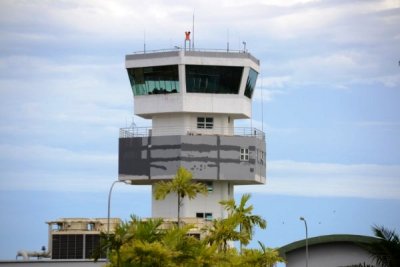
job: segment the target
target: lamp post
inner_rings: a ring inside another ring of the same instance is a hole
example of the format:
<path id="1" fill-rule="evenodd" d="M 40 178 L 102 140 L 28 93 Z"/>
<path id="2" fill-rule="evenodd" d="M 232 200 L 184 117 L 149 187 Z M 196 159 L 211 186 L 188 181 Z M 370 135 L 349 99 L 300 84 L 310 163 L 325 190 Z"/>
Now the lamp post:
<path id="1" fill-rule="evenodd" d="M 132 184 L 132 182 L 131 180 L 119 181 L 121 180 L 117 180 L 113 182 L 109 190 L 108 199 L 108 205 L 107 222 L 107 240 L 109 240 L 110 230 L 110 214 L 111 200 L 111 196 L 113 188 L 116 183 L 119 183 Z M 107 248 L 107 258 L 109 253 L 109 248 Z"/>
<path id="2" fill-rule="evenodd" d="M 300 217 L 300 220 L 304 221 L 306 234 L 306 267 L 308 267 L 308 261 L 309 257 L 308 250 L 308 230 L 307 223 L 304 217 Z"/>

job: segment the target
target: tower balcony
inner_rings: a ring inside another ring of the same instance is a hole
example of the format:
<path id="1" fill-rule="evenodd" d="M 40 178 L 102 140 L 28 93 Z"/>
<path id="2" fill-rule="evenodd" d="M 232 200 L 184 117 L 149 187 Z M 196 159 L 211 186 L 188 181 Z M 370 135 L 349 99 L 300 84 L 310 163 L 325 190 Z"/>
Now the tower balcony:
<path id="1" fill-rule="evenodd" d="M 248 127 L 202 129 L 194 128 L 167 127 L 154 129 L 143 127 L 136 128 L 125 128 L 120 130 L 119 149 L 119 180 L 130 180 L 135 184 L 150 184 L 165 179 L 171 179 L 175 175 L 178 168 L 182 166 L 192 172 L 195 180 L 202 181 L 225 181 L 235 185 L 246 184 L 264 184 L 266 180 L 266 148 L 265 135 L 262 131 Z"/>
<path id="2" fill-rule="evenodd" d="M 211 129 L 200 129 L 196 127 L 167 126 L 169 127 L 157 127 L 157 129 L 153 129 L 152 127 L 140 127 L 120 128 L 119 138 L 128 138 L 139 137 L 158 136 L 181 135 L 197 136 L 204 135 L 213 135 L 236 136 L 241 136 L 254 137 L 265 141 L 265 134 L 264 132 L 253 127 L 214 127 Z"/>

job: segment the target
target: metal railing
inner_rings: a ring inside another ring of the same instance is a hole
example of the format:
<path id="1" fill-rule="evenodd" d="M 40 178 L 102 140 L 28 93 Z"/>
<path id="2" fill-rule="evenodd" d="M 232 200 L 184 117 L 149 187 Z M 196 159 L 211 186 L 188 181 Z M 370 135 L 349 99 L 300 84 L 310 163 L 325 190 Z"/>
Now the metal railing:
<path id="1" fill-rule="evenodd" d="M 150 50 L 141 50 L 132 52 L 129 54 L 147 54 L 156 53 L 180 51 L 193 52 L 217 52 L 236 53 L 249 53 L 245 51 L 244 50 L 220 49 L 214 49 L 198 48 L 192 49 L 192 48 L 184 50 L 186 49 L 184 47 L 180 47 L 176 46 L 173 48 L 160 49 Z"/>
<path id="2" fill-rule="evenodd" d="M 265 141 L 265 134 L 264 132 L 253 127 L 236 127 L 232 128 L 224 127 L 214 127 L 211 129 L 200 128 L 194 127 L 186 127 L 170 126 L 168 127 L 158 127 L 156 130 L 151 127 L 143 127 L 125 128 L 121 128 L 119 136 L 121 138 L 144 137 L 153 136 L 160 136 L 183 135 L 194 135 L 198 136 L 203 135 L 205 136 L 210 135 L 233 136 L 240 136 L 255 137 Z"/>
<path id="3" fill-rule="evenodd" d="M 180 51 L 183 51 L 189 55 L 202 55 L 204 52 L 203 56 L 210 56 L 214 54 L 214 56 L 219 56 L 224 55 L 234 57 L 248 58 L 254 61 L 255 63 L 260 64 L 260 61 L 252 55 L 246 50 L 242 50 L 220 49 L 206 49 L 202 48 L 186 49 L 185 48 L 176 46 L 177 47 L 165 49 L 135 51 L 127 55 L 127 59 L 138 58 L 144 58 L 148 55 L 155 54 L 159 54 L 159 56 L 166 56 L 176 53 L 177 56 Z"/>

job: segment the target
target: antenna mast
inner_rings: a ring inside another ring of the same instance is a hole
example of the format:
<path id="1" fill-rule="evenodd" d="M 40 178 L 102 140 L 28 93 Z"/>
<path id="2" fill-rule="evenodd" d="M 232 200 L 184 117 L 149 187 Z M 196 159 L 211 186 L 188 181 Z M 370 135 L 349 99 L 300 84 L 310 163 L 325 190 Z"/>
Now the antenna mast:
<path id="1" fill-rule="evenodd" d="M 195 9 L 193 10 L 192 25 L 192 50 L 194 50 L 194 46 L 195 36 L 194 31 L 195 27 L 194 29 L 195 15 Z"/>
<path id="2" fill-rule="evenodd" d="M 229 52 L 229 27 L 227 30 L 227 52 Z"/>
<path id="3" fill-rule="evenodd" d="M 144 47 L 143 50 L 144 48 L 144 53 L 146 53 L 146 31 L 144 28 Z"/>
<path id="4" fill-rule="evenodd" d="M 264 121 L 263 117 L 264 119 L 263 113 L 264 115 L 263 108 L 263 81 L 262 77 L 260 77 L 261 81 L 261 91 L 260 89 L 261 93 L 261 107 L 262 111 L 261 114 L 262 128 L 263 133 L 264 131 Z M 261 74 L 261 71 L 260 72 Z"/>

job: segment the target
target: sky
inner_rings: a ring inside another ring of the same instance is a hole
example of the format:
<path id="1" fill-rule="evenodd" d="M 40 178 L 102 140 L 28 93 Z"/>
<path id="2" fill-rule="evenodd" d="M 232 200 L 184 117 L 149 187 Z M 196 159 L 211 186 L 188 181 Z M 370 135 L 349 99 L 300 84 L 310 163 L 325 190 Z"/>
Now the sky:
<path id="1" fill-rule="evenodd" d="M 90 0 L 51 1 L 0 0 L 0 259 L 14 259 L 18 250 L 36 251 L 47 244 L 47 226 L 45 222 L 67 217 L 106 218 L 108 191 L 118 176 L 118 128 L 129 126 L 133 119 L 137 126 L 148 126 L 150 122 L 133 115 L 133 97 L 124 64 L 125 55 L 136 51 L 149 50 L 168 49 L 184 45 L 184 32 L 192 29 L 193 13 L 195 24 L 194 42 L 197 49 L 221 49 L 242 50 L 245 41 L 247 50 L 261 61 L 261 69 L 253 99 L 253 118 L 241 121 L 237 125 L 254 126 L 265 131 L 267 140 L 267 185 L 235 187 L 235 196 L 238 200 L 243 193 L 251 192 L 254 212 L 264 217 L 268 223 L 266 231 L 257 230 L 255 238 L 270 247 L 277 247 L 305 238 L 305 228 L 300 216 L 306 217 L 310 236 L 334 234 L 351 234 L 372 235 L 371 227 L 376 224 L 400 231 L 400 0 L 247 0 L 182 1 Z M 127 220 L 131 213 L 145 218 L 151 216 L 150 187 L 118 184 L 113 189 L 111 215 Z"/>

